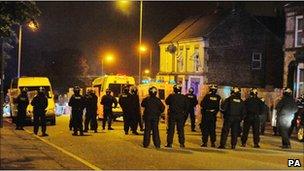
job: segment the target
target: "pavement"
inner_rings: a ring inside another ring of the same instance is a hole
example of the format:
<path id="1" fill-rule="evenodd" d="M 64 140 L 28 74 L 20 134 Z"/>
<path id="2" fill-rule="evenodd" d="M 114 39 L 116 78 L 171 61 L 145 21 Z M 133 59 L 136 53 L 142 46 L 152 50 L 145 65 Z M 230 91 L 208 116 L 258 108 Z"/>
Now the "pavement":
<path id="1" fill-rule="evenodd" d="M 31 133 L 32 127 L 26 127 L 26 131 L 15 131 L 11 123 L 5 122 L 4 128 L 1 128 L 1 169 L 97 169 L 101 169 L 105 170 L 114 169 L 211 169 L 227 169 L 231 170 L 242 169 L 260 169 L 283 170 L 295 169 L 304 170 L 303 166 L 304 162 L 303 156 L 304 150 L 303 144 L 295 140 L 291 140 L 292 149 L 283 150 L 279 147 L 281 144 L 281 138 L 272 136 L 269 127 L 265 136 L 261 136 L 261 148 L 257 149 L 253 148 L 252 135 L 250 134 L 247 147 L 243 148 L 238 145 L 236 150 L 231 150 L 229 145 L 230 139 L 227 142 L 227 149 L 223 150 L 209 147 L 205 148 L 200 148 L 201 140 L 201 132 L 190 132 L 190 126 L 186 124 L 186 148 L 182 149 L 179 146 L 176 134 L 174 138 L 173 150 L 164 147 L 166 140 L 166 124 L 160 124 L 160 133 L 162 144 L 161 149 L 155 149 L 151 141 L 150 147 L 146 149 L 142 147 L 143 135 L 124 135 L 122 122 L 115 122 L 113 126 L 115 130 L 111 131 L 101 129 L 99 120 L 99 126 L 98 133 L 89 132 L 84 136 L 72 136 L 68 126 L 69 116 L 58 116 L 56 126 L 48 126 L 47 133 L 51 136 L 45 137 L 39 137 Z M 303 167 L 288 167 L 287 164 L 288 159 L 299 159 Z M 218 123 L 217 134 L 217 144 L 219 141 L 221 123 Z"/>
<path id="2" fill-rule="evenodd" d="M 3 129 L 1 127 L 1 154 L 1 164 L 0 169 L 10 170 L 21 169 L 27 170 L 38 169 L 44 170 L 45 169 L 59 170 L 74 169 L 90 169 L 90 168 L 69 156 L 63 153 L 40 140 L 35 136 L 25 131 L 15 130 L 15 126 L 5 120 Z"/>

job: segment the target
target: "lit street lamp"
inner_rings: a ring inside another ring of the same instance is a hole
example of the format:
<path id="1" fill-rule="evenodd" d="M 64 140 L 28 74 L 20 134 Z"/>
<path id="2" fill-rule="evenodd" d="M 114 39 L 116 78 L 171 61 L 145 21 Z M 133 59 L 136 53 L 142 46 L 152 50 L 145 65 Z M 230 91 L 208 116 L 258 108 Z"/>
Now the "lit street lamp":
<path id="1" fill-rule="evenodd" d="M 18 70 L 17 75 L 18 79 L 20 77 L 21 67 L 21 56 L 22 40 L 22 26 L 20 23 L 19 28 L 18 43 Z M 32 31 L 36 31 L 38 28 L 38 23 L 36 21 L 32 21 L 27 24 L 27 25 Z"/>
<path id="2" fill-rule="evenodd" d="M 106 60 L 106 62 L 111 62 L 115 59 L 114 58 L 113 54 L 109 53 L 104 57 L 102 58 L 101 63 L 102 71 L 102 75 L 104 75 L 104 60 Z"/>
<path id="3" fill-rule="evenodd" d="M 151 74 L 152 72 L 152 48 L 150 48 L 149 51 L 149 67 Z M 139 51 L 140 55 L 142 54 L 140 53 L 145 53 L 147 51 L 147 47 L 143 45 L 142 44 L 139 48 Z M 141 69 L 141 61 L 139 64 L 139 65 Z M 140 57 L 141 60 L 141 56 Z"/>

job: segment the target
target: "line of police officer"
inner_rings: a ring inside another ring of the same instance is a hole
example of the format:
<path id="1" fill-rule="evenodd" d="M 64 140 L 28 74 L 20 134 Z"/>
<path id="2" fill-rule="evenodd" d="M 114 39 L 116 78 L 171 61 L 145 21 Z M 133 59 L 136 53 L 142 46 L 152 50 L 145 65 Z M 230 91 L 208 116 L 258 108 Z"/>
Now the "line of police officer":
<path id="1" fill-rule="evenodd" d="M 224 120 L 222 128 L 220 144 L 219 148 L 224 149 L 230 129 L 231 131 L 231 148 L 235 149 L 241 121 L 244 120 L 243 129 L 243 133 L 241 139 L 243 148 L 247 141 L 250 126 L 253 130 L 254 147 L 259 149 L 260 121 L 260 115 L 264 113 L 267 108 L 261 99 L 257 95 L 257 89 L 251 89 L 249 98 L 244 101 L 241 98 L 241 92 L 238 87 L 234 87 L 231 91 L 231 95 L 221 103 L 221 98 L 217 93 L 217 85 L 210 85 L 209 92 L 200 103 L 201 109 L 202 119 L 200 124 L 202 132 L 202 147 L 207 147 L 208 138 L 210 135 L 211 146 L 215 148 L 216 134 L 216 114 L 221 111 Z M 189 93 L 184 96 L 181 92 L 181 86 L 175 84 L 174 92 L 165 99 L 165 103 L 169 106 L 168 113 L 167 138 L 167 143 L 166 147 L 172 148 L 175 126 L 176 124 L 180 147 L 184 148 L 185 144 L 184 127 L 189 113 L 191 118 L 191 130 L 195 132 L 195 120 L 194 109 L 198 103 L 197 99 L 192 88 L 189 89 Z M 70 121 L 70 126 L 74 131 L 73 135 L 84 135 L 83 132 L 87 132 L 89 123 L 91 122 L 91 129 L 97 132 L 97 97 L 93 91 L 89 91 L 86 96 L 80 95 L 80 87 L 74 86 L 74 95 L 70 98 L 69 105 L 72 109 L 72 113 Z M 144 109 L 144 113 L 143 117 L 145 124 L 143 147 L 148 147 L 150 140 L 150 134 L 152 130 L 154 145 L 158 148 L 160 147 L 159 132 L 158 128 L 160 115 L 164 110 L 164 106 L 157 96 L 157 90 L 154 86 L 149 89 L 149 96 L 142 101 L 141 105 Z M 292 93 L 290 89 L 284 88 L 283 96 L 276 106 L 278 113 L 278 126 L 282 139 L 282 148 L 290 148 L 290 132 L 293 116 L 298 110 L 297 104 L 292 97 Z M 119 99 L 119 103 L 123 109 L 124 117 L 124 129 L 127 135 L 130 127 L 133 134 L 137 134 L 137 125 L 142 125 L 141 122 L 139 99 L 136 87 L 131 87 L 131 91 L 127 86 Z M 31 103 L 34 108 L 34 134 L 38 133 L 39 122 L 41 123 L 43 136 L 48 136 L 46 133 L 46 121 L 45 114 L 47 106 L 47 99 L 44 88 L 40 87 L 38 93 L 34 98 Z M 100 103 L 103 105 L 104 118 L 102 124 L 104 130 L 106 126 L 106 122 L 108 122 L 108 130 L 114 130 L 111 126 L 113 115 L 112 108 L 116 108 L 118 103 L 115 97 L 111 96 L 111 90 L 107 89 L 106 94 L 102 98 Z M 27 95 L 27 90 L 23 88 L 22 92 L 15 101 L 18 105 L 18 112 L 16 124 L 18 129 L 23 129 L 23 123 L 26 113 L 26 108 L 29 102 Z M 85 128 L 83 131 L 83 123 L 82 119 L 84 107 L 86 110 Z"/>
<path id="2" fill-rule="evenodd" d="M 38 133 L 39 127 L 41 124 L 42 130 L 42 136 L 49 136 L 46 132 L 46 109 L 48 105 L 48 100 L 46 94 L 45 96 L 45 91 L 44 87 L 40 87 L 38 91 L 38 94 L 32 99 L 31 104 L 33 107 L 34 128 L 33 132 L 37 135 Z M 27 88 L 23 88 L 20 95 L 15 99 L 14 98 L 14 103 L 17 104 L 17 109 L 16 126 L 16 130 L 24 130 L 23 127 L 25 125 L 26 119 L 26 110 L 29 103 L 28 95 L 27 94 L 28 90 Z"/>

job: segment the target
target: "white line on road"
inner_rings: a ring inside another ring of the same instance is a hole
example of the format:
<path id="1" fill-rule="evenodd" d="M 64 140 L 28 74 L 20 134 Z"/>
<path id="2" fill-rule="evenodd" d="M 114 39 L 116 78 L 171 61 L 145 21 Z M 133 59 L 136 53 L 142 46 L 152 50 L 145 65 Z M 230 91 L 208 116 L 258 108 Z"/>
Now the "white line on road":
<path id="1" fill-rule="evenodd" d="M 26 129 L 25 130 L 26 132 L 33 135 L 34 136 L 38 139 L 47 144 L 55 148 L 65 154 L 77 160 L 94 170 L 101 170 L 101 169 L 87 161 L 81 158 L 66 150 L 50 142 L 49 141 L 42 138 L 34 134 Z"/>

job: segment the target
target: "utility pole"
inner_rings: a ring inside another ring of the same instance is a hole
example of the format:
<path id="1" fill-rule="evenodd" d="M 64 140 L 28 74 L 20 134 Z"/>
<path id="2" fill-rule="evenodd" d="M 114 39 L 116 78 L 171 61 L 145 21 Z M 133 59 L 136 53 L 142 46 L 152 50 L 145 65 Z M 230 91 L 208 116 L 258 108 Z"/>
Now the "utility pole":
<path id="1" fill-rule="evenodd" d="M 140 0 L 140 14 L 139 29 L 139 47 L 141 47 L 142 41 L 142 19 L 143 17 L 142 18 L 143 13 L 142 15 L 143 11 L 143 2 L 144 1 Z M 141 53 L 139 50 L 139 61 L 138 80 L 139 81 L 138 84 L 142 83 L 141 82 L 141 71 L 142 73 L 141 69 L 142 71 L 141 66 Z"/>
<path id="2" fill-rule="evenodd" d="M 0 126 L 2 129 L 3 125 L 3 113 L 4 97 L 4 84 L 3 86 L 4 82 L 4 42 L 3 38 L 0 38 L 0 48 L 1 46 L 0 53 L 1 60 L 0 69 L 0 85 L 1 83 L 0 88 L 0 111 L 1 109 L 0 114 L 1 114 L 0 119 Z"/>

